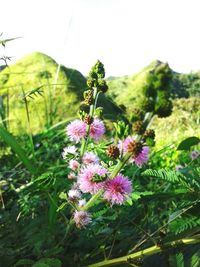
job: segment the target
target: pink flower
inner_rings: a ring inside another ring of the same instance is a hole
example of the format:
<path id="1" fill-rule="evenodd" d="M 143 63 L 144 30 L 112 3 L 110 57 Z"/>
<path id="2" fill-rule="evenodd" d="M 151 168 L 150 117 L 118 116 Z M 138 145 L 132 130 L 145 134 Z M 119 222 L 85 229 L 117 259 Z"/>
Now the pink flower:
<path id="1" fill-rule="evenodd" d="M 72 159 L 72 160 L 69 161 L 69 168 L 73 170 L 77 170 L 78 169 L 80 165 L 78 161 Z"/>
<path id="2" fill-rule="evenodd" d="M 125 153 L 126 152 L 128 151 L 128 148 L 129 144 L 135 141 L 135 138 L 134 138 L 130 136 L 128 136 L 124 141 L 122 147 Z"/>
<path id="3" fill-rule="evenodd" d="M 81 197 L 81 192 L 79 190 L 75 189 L 72 189 L 68 191 L 68 196 L 69 200 L 74 202 L 75 201 L 79 200 Z"/>
<path id="4" fill-rule="evenodd" d="M 197 158 L 198 158 L 199 154 L 199 152 L 197 151 L 192 151 L 190 155 L 191 159 L 193 160 Z"/>
<path id="5" fill-rule="evenodd" d="M 75 120 L 71 122 L 67 127 L 67 133 L 71 141 L 75 141 L 76 143 L 80 141 L 81 139 L 82 138 L 86 136 L 86 128 L 87 124 L 80 120 Z"/>
<path id="6" fill-rule="evenodd" d="M 99 159 L 97 155 L 96 155 L 92 152 L 86 152 L 83 157 L 82 160 L 83 164 L 87 164 L 85 165 L 89 164 L 94 163 L 99 163 Z"/>
<path id="7" fill-rule="evenodd" d="M 175 171 L 179 171 L 185 167 L 181 165 L 176 165 L 175 169 L 177 170 Z"/>
<path id="8" fill-rule="evenodd" d="M 102 121 L 98 119 L 94 119 L 94 122 L 91 124 L 90 129 L 90 137 L 94 139 L 94 140 L 98 140 L 102 137 L 105 132 L 105 127 Z"/>
<path id="9" fill-rule="evenodd" d="M 135 162 L 136 165 L 140 167 L 141 166 L 147 162 L 149 158 L 149 154 L 150 150 L 148 146 L 144 146 L 142 149 L 141 153 L 136 157 L 131 159 L 131 160 Z"/>
<path id="10" fill-rule="evenodd" d="M 84 199 L 80 199 L 78 203 L 78 206 L 81 207 L 85 206 L 86 202 L 86 200 Z"/>
<path id="11" fill-rule="evenodd" d="M 77 211 L 77 209 L 74 213 L 74 218 L 73 216 L 76 226 L 78 227 L 76 228 L 82 229 L 80 228 L 85 228 L 85 226 L 92 222 L 91 216 L 88 212 L 84 211 Z"/>
<path id="12" fill-rule="evenodd" d="M 101 181 L 101 179 L 104 180 L 107 173 L 107 170 L 101 166 L 97 164 L 90 164 L 86 167 L 82 168 L 80 173 L 78 177 L 78 181 L 79 185 L 80 188 L 83 193 L 89 193 L 94 194 L 98 192 L 99 190 L 103 188 L 104 184 L 105 183 Z"/>
<path id="13" fill-rule="evenodd" d="M 134 162 L 136 165 L 140 167 L 141 166 L 148 161 L 149 157 L 150 150 L 148 146 L 144 146 L 143 145 L 142 150 L 137 156 L 133 155 L 130 159 L 130 162 Z M 120 141 L 120 143 L 118 145 L 119 149 L 123 152 L 127 152 L 129 149 L 130 144 L 133 142 L 135 142 L 135 138 L 130 136 L 129 136 L 123 141 L 125 142 Z"/>
<path id="14" fill-rule="evenodd" d="M 128 178 L 120 174 L 118 174 L 115 178 L 111 179 L 108 179 L 105 184 L 105 187 L 104 198 L 112 204 L 117 204 L 121 205 L 126 199 L 129 193 L 130 194 L 132 192 L 132 188 L 131 181 L 128 180 Z"/>
<path id="15" fill-rule="evenodd" d="M 68 146 L 70 147 L 65 147 L 63 150 L 62 155 L 63 159 L 66 159 L 67 155 L 70 154 L 76 155 L 76 150 L 78 149 L 74 146 Z"/>

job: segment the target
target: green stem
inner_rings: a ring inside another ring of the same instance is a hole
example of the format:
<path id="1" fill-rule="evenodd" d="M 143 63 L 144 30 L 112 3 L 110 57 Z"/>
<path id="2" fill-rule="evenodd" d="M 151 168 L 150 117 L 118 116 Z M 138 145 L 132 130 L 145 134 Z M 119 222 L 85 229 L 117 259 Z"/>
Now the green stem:
<path id="1" fill-rule="evenodd" d="M 165 249 L 176 248 L 180 246 L 185 245 L 195 244 L 200 242 L 200 238 L 198 235 L 197 237 L 181 239 L 165 243 L 161 246 L 156 245 L 140 251 L 134 253 L 129 255 L 113 259 L 109 260 L 105 260 L 94 264 L 88 265 L 88 267 L 102 267 L 118 265 L 126 263 L 128 264 L 131 261 L 133 261 L 139 258 L 143 258 L 144 256 L 148 256 L 156 254 L 164 251 Z"/>
<path id="2" fill-rule="evenodd" d="M 120 160 L 114 169 L 111 173 L 109 177 L 111 179 L 113 179 L 120 171 L 125 165 L 126 163 L 130 158 L 132 154 L 133 153 L 126 153 L 121 162 Z"/>
<path id="3" fill-rule="evenodd" d="M 29 136 L 30 142 L 32 153 L 34 159 L 35 161 L 35 153 L 33 140 L 31 126 L 29 113 L 28 104 L 25 93 L 23 88 L 22 86 L 23 97 L 25 105 L 26 114 L 28 123 L 29 132 Z"/>
<path id="4" fill-rule="evenodd" d="M 109 179 L 113 179 L 121 170 L 125 165 L 132 155 L 132 153 L 128 153 L 130 152 L 126 153 L 122 160 L 118 162 L 114 169 L 111 173 L 109 177 Z M 92 196 L 92 197 L 88 202 L 83 208 L 83 210 L 87 210 L 92 206 L 94 205 L 97 199 L 101 196 L 102 192 L 103 191 L 101 191 L 96 194 Z M 145 117 L 144 122 L 145 127 L 146 129 L 153 116 L 153 114 L 151 113 L 147 113 Z M 138 139 L 139 141 L 141 137 L 139 137 Z"/>
<path id="5" fill-rule="evenodd" d="M 89 134 L 90 130 L 90 125 L 87 125 L 86 132 L 86 136 L 87 137 L 83 138 L 80 152 L 80 157 L 82 158 L 86 149 L 88 141 Z M 90 105 L 90 110 L 89 114 L 92 118 L 94 114 L 94 113 L 97 103 L 97 101 L 99 93 L 97 93 L 97 88 L 94 88 L 93 96 L 94 102 L 94 104 Z"/>
<path id="6" fill-rule="evenodd" d="M 82 209 L 83 210 L 87 210 L 92 206 L 94 205 L 96 201 L 101 195 L 103 191 L 101 190 L 99 191 L 97 192 L 99 193 L 97 193 L 91 197 L 91 198 Z"/>

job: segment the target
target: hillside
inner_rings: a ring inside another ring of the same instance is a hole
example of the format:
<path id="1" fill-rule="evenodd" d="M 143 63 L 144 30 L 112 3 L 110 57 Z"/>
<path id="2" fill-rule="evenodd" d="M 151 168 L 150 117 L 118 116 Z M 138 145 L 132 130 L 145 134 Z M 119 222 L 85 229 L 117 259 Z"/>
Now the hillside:
<path id="1" fill-rule="evenodd" d="M 128 76 L 118 77 L 114 77 L 108 78 L 109 91 L 108 94 L 119 104 L 125 105 L 128 108 L 133 106 L 133 105 L 137 106 L 142 96 L 142 92 L 141 89 L 144 85 L 148 83 L 148 78 L 152 71 L 163 63 L 163 62 L 156 60 L 150 64 L 139 72 L 135 74 Z M 173 75 L 171 84 L 172 94 L 173 97 L 188 97 L 189 95 L 188 93 L 190 89 L 189 85 L 186 86 L 188 74 L 179 74 L 171 70 Z M 200 75 L 199 77 L 199 84 L 200 82 Z"/>
<path id="2" fill-rule="evenodd" d="M 151 127 L 156 131 L 157 135 L 156 139 L 157 145 L 163 145 L 180 140 L 193 135 L 199 136 L 200 120 L 200 73 L 181 74 L 172 70 L 172 79 L 170 84 L 171 92 L 171 97 L 173 101 L 173 112 L 168 118 L 159 118 L 156 116 L 153 121 Z M 142 89 L 148 82 L 150 73 L 163 63 L 156 60 L 142 70 L 138 73 L 133 75 L 121 77 L 113 77 L 108 79 L 109 89 L 108 93 L 113 99 L 117 103 L 125 109 L 128 117 L 130 117 L 134 108 L 140 106 L 140 101 L 142 98 Z"/>
<path id="3" fill-rule="evenodd" d="M 77 111 L 82 99 L 82 94 L 86 87 L 86 79 L 79 71 L 62 66 L 59 67 L 57 63 L 50 57 L 41 53 L 35 52 L 21 59 L 15 64 L 5 68 L 0 73 L 0 105 L 0 109 L 4 111 L 4 117 L 7 118 L 6 122 L 9 126 L 9 130 L 15 133 L 20 133 L 27 132 L 29 128 L 28 119 L 30 120 L 30 126 L 33 133 L 41 132 L 45 127 L 49 127 L 59 122 L 68 120 L 73 117 L 77 116 Z M 200 74 L 180 74 L 172 71 L 173 76 L 170 84 L 174 107 L 171 116 L 164 118 L 155 118 L 151 126 L 159 133 L 157 140 L 158 145 L 176 141 L 178 137 L 183 138 L 192 135 L 198 135 L 199 121 L 200 113 L 199 115 L 200 98 L 198 98 L 200 90 Z M 130 76 L 108 78 L 109 89 L 105 96 L 101 95 L 98 102 L 98 106 L 103 106 L 105 118 L 111 119 L 116 119 L 123 114 L 129 118 L 133 109 L 138 106 L 143 94 L 142 89 L 148 82 L 150 73 L 163 63 L 159 61 L 154 61 L 138 73 Z M 168 137 L 163 141 L 161 137 L 166 132 Z M 3 110 L 1 106 L 2 98 L 3 100 L 3 106 L 9 107 Z M 28 108 L 29 118 L 27 116 L 27 110 Z M 27 103 L 24 100 L 26 97 Z"/>
<path id="4" fill-rule="evenodd" d="M 86 87 L 86 79 L 81 73 L 76 70 L 68 68 L 64 66 L 59 66 L 53 59 L 46 55 L 41 53 L 36 52 L 22 58 L 15 64 L 3 69 L 0 73 L 0 94 L 3 98 L 3 104 L 9 107 L 5 111 L 11 131 L 21 133 L 27 131 L 28 127 L 28 122 L 26 104 L 23 97 L 26 97 L 31 129 L 33 133 L 39 132 L 43 129 L 56 123 L 70 118 L 76 116 L 77 111 L 81 100 L 82 102 L 82 94 Z M 110 100 L 103 96 L 102 95 L 99 104 L 105 107 L 105 114 L 111 114 L 115 116 L 121 112 Z"/>

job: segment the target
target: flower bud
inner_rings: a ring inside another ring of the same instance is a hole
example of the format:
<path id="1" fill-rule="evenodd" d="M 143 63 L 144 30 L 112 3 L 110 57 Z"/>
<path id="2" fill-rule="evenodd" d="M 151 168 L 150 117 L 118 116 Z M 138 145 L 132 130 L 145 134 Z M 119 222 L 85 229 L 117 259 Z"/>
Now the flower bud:
<path id="1" fill-rule="evenodd" d="M 88 90 L 84 92 L 84 103 L 87 105 L 91 105 L 93 102 L 93 90 Z"/>
<path id="2" fill-rule="evenodd" d="M 155 131 L 152 129 L 147 129 L 144 134 L 143 136 L 143 140 L 146 140 L 148 138 L 155 139 Z"/>
<path id="3" fill-rule="evenodd" d="M 88 87 L 93 88 L 95 85 L 96 81 L 94 79 L 90 78 L 89 79 L 88 77 L 87 82 Z"/>
<path id="4" fill-rule="evenodd" d="M 93 69 L 98 76 L 98 78 L 104 78 L 105 76 L 105 71 L 104 66 L 98 59 L 95 65 L 94 65 L 92 69 Z"/>
<path id="5" fill-rule="evenodd" d="M 145 129 L 142 121 L 136 121 L 133 125 L 133 127 L 132 128 L 135 133 L 139 134 L 143 134 Z"/>
<path id="6" fill-rule="evenodd" d="M 107 148 L 106 152 L 108 156 L 115 159 L 119 158 L 120 153 L 119 148 L 115 145 L 111 145 Z"/>
<path id="7" fill-rule="evenodd" d="M 84 122 L 89 125 L 91 125 L 93 123 L 94 119 L 93 117 L 92 117 L 88 114 L 86 114 L 84 118 Z"/>
<path id="8" fill-rule="evenodd" d="M 128 152 L 132 152 L 135 157 L 137 157 L 142 151 L 143 147 L 142 143 L 134 140 L 133 140 L 128 144 L 127 149 Z"/>
<path id="9" fill-rule="evenodd" d="M 105 80 L 101 79 L 99 79 L 97 84 L 97 88 L 98 90 L 103 92 L 104 93 L 108 90 L 108 86 Z"/>

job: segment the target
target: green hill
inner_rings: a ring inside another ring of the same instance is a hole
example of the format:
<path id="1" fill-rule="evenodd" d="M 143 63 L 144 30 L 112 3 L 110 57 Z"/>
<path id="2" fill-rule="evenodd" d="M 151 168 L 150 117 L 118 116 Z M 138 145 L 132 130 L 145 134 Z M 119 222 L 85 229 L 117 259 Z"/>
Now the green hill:
<path id="1" fill-rule="evenodd" d="M 171 98 L 173 101 L 173 112 L 168 118 L 159 118 L 156 116 L 153 121 L 151 127 L 156 131 L 157 135 L 156 141 L 158 145 L 162 145 L 177 141 L 189 136 L 195 135 L 199 136 L 200 112 L 200 73 L 183 74 L 174 72 L 172 69 L 172 79 L 170 83 L 171 93 Z M 121 77 L 112 77 L 108 79 L 109 90 L 108 93 L 113 100 L 125 109 L 128 117 L 130 117 L 133 110 L 139 107 L 143 94 L 143 88 L 148 82 L 150 73 L 163 64 L 162 62 L 156 60 L 142 70 L 138 73 L 133 75 Z"/>
<path id="2" fill-rule="evenodd" d="M 15 64 L 3 69 L 0 73 L 0 96 L 2 96 L 4 106 L 7 106 L 4 117 L 6 117 L 9 125 L 9 129 L 13 132 L 19 133 L 26 132 L 28 128 L 27 107 L 28 107 L 29 118 L 32 132 L 35 133 L 42 131 L 45 127 L 75 116 L 81 101 L 83 92 L 87 87 L 85 78 L 81 73 L 76 70 L 68 68 L 64 66 L 59 66 L 53 59 L 46 55 L 41 53 L 36 52 L 22 58 Z M 105 114 L 112 114 L 115 116 L 120 113 L 120 109 L 115 106 L 111 101 L 104 96 L 101 96 L 100 105 L 103 105 L 105 109 Z M 27 103 L 24 101 L 24 97 L 26 97 Z"/>
<path id="3" fill-rule="evenodd" d="M 149 77 L 152 71 L 154 70 L 163 64 L 165 64 L 162 62 L 157 60 L 153 61 L 153 62 L 136 74 L 135 74 L 128 76 L 118 77 L 114 77 L 108 78 L 109 91 L 108 93 L 116 102 L 117 103 L 121 105 L 125 105 L 128 109 L 134 106 L 136 107 L 140 101 L 142 97 L 142 92 L 141 88 L 143 88 L 148 82 Z M 183 75 L 180 75 L 172 70 L 173 76 L 171 84 L 172 94 L 173 97 L 188 97 L 188 91 L 187 93 L 188 87 L 184 86 L 183 79 Z"/>

